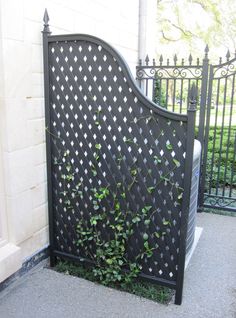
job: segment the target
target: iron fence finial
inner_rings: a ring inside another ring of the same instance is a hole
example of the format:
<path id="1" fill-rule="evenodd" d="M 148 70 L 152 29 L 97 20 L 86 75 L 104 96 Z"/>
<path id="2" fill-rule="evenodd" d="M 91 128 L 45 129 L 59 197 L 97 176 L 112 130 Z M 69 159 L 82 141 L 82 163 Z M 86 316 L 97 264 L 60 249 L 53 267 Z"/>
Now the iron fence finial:
<path id="1" fill-rule="evenodd" d="M 159 60 L 161 66 L 163 62 L 163 55 L 161 54 Z"/>
<path id="2" fill-rule="evenodd" d="M 188 61 L 189 61 L 189 65 L 191 65 L 193 60 L 191 53 L 190 53 Z"/>
<path id="3" fill-rule="evenodd" d="M 175 54 L 173 59 L 174 61 L 175 66 L 177 62 L 177 55 Z"/>
<path id="4" fill-rule="evenodd" d="M 48 24 L 49 20 L 49 17 L 47 9 L 45 8 L 43 19 L 44 23 L 44 28 L 42 32 L 45 33 L 46 33 L 50 34 L 51 32 L 49 26 L 49 22 Z"/>
<path id="5" fill-rule="evenodd" d="M 228 62 L 230 58 L 230 53 L 229 48 L 226 54 L 226 58 Z"/>
<path id="6" fill-rule="evenodd" d="M 149 57 L 147 53 L 145 60 L 147 67 L 149 63 Z"/>
<path id="7" fill-rule="evenodd" d="M 208 44 L 207 44 L 204 51 L 205 53 L 205 59 L 207 59 L 208 58 L 209 48 Z"/>

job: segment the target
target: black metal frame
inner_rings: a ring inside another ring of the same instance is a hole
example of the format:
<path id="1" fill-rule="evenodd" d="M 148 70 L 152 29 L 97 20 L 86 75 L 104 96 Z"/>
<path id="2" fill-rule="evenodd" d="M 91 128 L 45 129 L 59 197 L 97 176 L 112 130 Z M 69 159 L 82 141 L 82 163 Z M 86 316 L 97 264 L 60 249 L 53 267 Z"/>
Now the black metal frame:
<path id="1" fill-rule="evenodd" d="M 178 122 L 181 128 L 179 128 L 179 133 L 184 135 L 177 136 L 182 138 L 183 145 L 183 149 L 185 149 L 185 157 L 181 159 L 184 165 L 183 196 L 183 200 L 178 213 L 178 227 L 174 229 L 179 236 L 179 244 L 176 243 L 177 263 L 174 265 L 177 272 L 176 280 L 165 279 L 143 273 L 139 274 L 141 278 L 175 289 L 176 291 L 175 304 L 181 304 L 182 298 L 185 263 L 186 239 L 190 199 L 190 195 L 192 172 L 193 149 L 197 91 L 196 87 L 193 84 L 189 96 L 189 107 L 186 115 L 173 113 L 161 108 L 146 98 L 136 85 L 134 81 L 127 65 L 118 52 L 102 40 L 92 36 L 82 34 L 64 35 L 51 35 L 48 23 L 49 20 L 47 12 L 45 12 L 44 20 L 43 41 L 44 65 L 44 81 L 45 103 L 45 116 L 47 135 L 46 133 L 47 167 L 48 191 L 49 222 L 50 240 L 50 260 L 51 266 L 55 266 L 56 257 L 68 259 L 77 262 L 81 262 L 81 257 L 75 253 L 70 253 L 60 248 L 56 241 L 56 227 L 57 213 L 55 210 L 55 201 L 57 198 L 53 192 L 53 180 L 55 172 L 53 166 L 52 160 L 53 156 L 52 153 L 54 145 L 54 139 L 52 131 L 52 96 L 50 92 L 52 84 L 49 72 L 50 67 L 49 62 L 49 46 L 55 44 L 61 43 L 65 46 L 70 42 L 91 43 L 91 45 L 101 46 L 113 59 L 122 69 L 125 84 L 127 82 L 140 107 L 144 107 L 159 119 L 167 122 L 171 120 L 173 127 L 177 127 Z M 83 260 L 84 263 L 92 264 L 91 260 Z M 184 150 L 180 150 L 179 155 Z M 166 253 L 163 249 L 161 253 Z M 59 223 L 58 227 L 62 226 Z"/>

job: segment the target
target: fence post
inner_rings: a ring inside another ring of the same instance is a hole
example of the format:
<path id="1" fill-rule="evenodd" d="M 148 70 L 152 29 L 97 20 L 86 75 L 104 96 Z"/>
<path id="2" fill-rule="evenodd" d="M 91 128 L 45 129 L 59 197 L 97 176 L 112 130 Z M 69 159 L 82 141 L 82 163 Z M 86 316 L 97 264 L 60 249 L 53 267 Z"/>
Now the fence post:
<path id="1" fill-rule="evenodd" d="M 46 145 L 47 167 L 47 186 L 48 196 L 49 230 L 49 239 L 50 265 L 53 267 L 55 264 L 55 258 L 53 255 L 54 244 L 53 243 L 53 218 L 52 195 L 52 180 L 51 171 L 52 167 L 51 148 L 51 137 L 49 133 L 47 133 L 47 129 L 50 129 L 50 115 L 49 92 L 49 73 L 48 50 L 48 37 L 51 33 L 48 22 L 49 22 L 49 18 L 48 13 L 46 8 L 45 10 L 43 19 L 44 23 L 44 27 L 42 32 L 43 40 L 43 54 L 44 84 L 44 88 L 45 110 L 45 122 L 46 132 L 45 130 L 46 138 Z"/>
<path id="2" fill-rule="evenodd" d="M 194 148 L 195 128 L 196 107 L 197 101 L 197 94 L 198 96 L 197 88 L 193 82 L 190 91 L 188 111 L 187 132 L 185 167 L 184 176 L 184 188 L 182 208 L 181 214 L 180 237 L 180 244 L 178 260 L 178 270 L 176 287 L 175 304 L 181 305 L 182 299 L 183 285 L 184 277 L 185 263 L 186 245 L 186 241 L 188 221 L 190 201 L 191 186 L 192 176 L 193 152 Z"/>
<path id="3" fill-rule="evenodd" d="M 203 60 L 202 75 L 201 95 L 200 102 L 199 126 L 197 139 L 200 141 L 202 150 L 201 155 L 201 163 L 200 170 L 201 174 L 199 180 L 199 196 L 198 201 L 199 211 L 201 211 L 203 206 L 204 184 L 206 182 L 202 182 L 204 178 L 203 169 L 204 171 L 204 159 L 203 161 L 205 148 L 204 146 L 205 142 L 205 129 L 207 101 L 208 85 L 209 62 L 208 56 L 209 48 L 207 44 L 205 50 L 205 55 Z"/>
<path id="4" fill-rule="evenodd" d="M 208 78 L 208 72 L 209 64 L 208 53 L 209 51 L 208 44 L 205 49 L 205 55 L 203 60 L 202 73 L 202 78 L 201 91 L 200 96 L 201 94 L 200 101 L 200 112 L 199 117 L 200 115 L 199 122 L 198 139 L 201 143 L 202 148 L 203 148 L 204 138 L 205 117 L 206 107 L 207 96 Z"/>
<path id="5" fill-rule="evenodd" d="M 200 210 L 202 210 L 204 202 L 205 183 L 206 179 L 206 174 L 207 158 L 208 144 L 209 134 L 210 118 L 211 106 L 212 92 L 213 72 L 213 67 L 214 66 L 210 65 L 209 78 L 208 92 L 207 107 L 206 106 L 207 111 L 205 128 L 204 139 L 204 143 L 202 148 L 201 169 L 201 173 L 199 197 L 198 201 Z"/>

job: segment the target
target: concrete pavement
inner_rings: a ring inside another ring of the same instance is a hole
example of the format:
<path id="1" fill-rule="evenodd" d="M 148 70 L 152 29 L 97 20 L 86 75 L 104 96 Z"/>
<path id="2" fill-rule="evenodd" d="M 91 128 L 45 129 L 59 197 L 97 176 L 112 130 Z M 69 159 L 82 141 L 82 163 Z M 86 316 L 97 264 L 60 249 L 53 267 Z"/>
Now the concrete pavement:
<path id="1" fill-rule="evenodd" d="M 62 274 L 39 266 L 0 293 L 0 318 L 7 318 L 111 318 L 115 317 L 120 318 L 198 318 L 236 318 L 236 217 L 232 217 L 203 213 L 198 215 L 198 226 L 203 227 L 203 233 L 186 271 L 183 302 L 181 306 L 177 306 L 172 303 L 168 305 L 163 305 L 132 295 L 92 283 L 82 279 Z"/>

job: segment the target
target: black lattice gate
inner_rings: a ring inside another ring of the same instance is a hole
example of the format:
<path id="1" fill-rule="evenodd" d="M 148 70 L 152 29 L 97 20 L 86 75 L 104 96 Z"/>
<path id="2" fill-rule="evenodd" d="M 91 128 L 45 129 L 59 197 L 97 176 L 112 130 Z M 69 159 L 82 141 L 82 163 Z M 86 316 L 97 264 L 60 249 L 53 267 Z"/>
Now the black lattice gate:
<path id="1" fill-rule="evenodd" d="M 141 217 L 134 227 L 134 232 L 128 244 L 126 253 L 128 259 L 133 259 L 140 251 L 145 234 L 148 245 L 153 252 L 150 256 L 145 255 L 140 262 L 143 267 L 139 276 L 177 290 L 176 291 L 176 303 L 181 304 L 185 258 L 185 245 L 190 193 L 194 131 L 195 107 L 195 91 L 193 87 L 190 108 L 187 115 L 174 114 L 160 108 L 145 98 L 135 84 L 123 59 L 112 47 L 100 39 L 86 35 L 50 35 L 47 14 L 43 33 L 44 49 L 45 97 L 46 111 L 48 186 L 51 260 L 53 266 L 56 257 L 63 257 L 78 261 L 93 262 L 92 258 L 86 258 L 84 249 L 77 246 L 78 236 L 75 229 L 80 220 L 101 212 L 110 218 L 113 207 L 114 196 L 118 197 L 121 210 L 125 213 L 129 213 L 131 219 L 148 206 L 148 222 L 143 222 Z M 96 205 L 93 196 L 94 189 L 107 188 L 109 193 L 103 201 Z M 103 225 L 99 230 L 106 237 L 112 237 L 111 228 Z M 93 254 L 92 243 L 90 247 Z"/>

